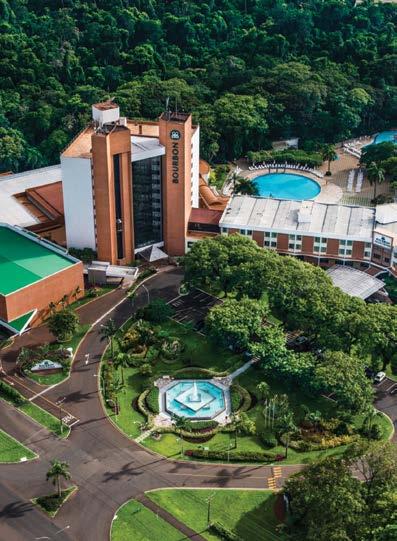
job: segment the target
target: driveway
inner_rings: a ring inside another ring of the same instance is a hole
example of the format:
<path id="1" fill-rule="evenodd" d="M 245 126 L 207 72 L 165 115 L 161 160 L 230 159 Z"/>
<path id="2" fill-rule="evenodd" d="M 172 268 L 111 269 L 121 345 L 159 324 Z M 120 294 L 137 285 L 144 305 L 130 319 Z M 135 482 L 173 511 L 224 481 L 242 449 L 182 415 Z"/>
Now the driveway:
<path id="1" fill-rule="evenodd" d="M 0 538 L 9 541 L 23 541 L 41 539 L 88 541 L 108 541 L 112 518 L 119 506 L 129 499 L 140 496 L 148 489 L 171 487 L 209 487 L 268 488 L 268 479 L 274 474 L 271 466 L 243 466 L 181 462 L 168 460 L 140 446 L 123 435 L 108 419 L 102 407 L 98 390 L 98 373 L 100 360 L 106 346 L 100 335 L 100 324 L 113 317 L 118 326 L 131 316 L 132 310 L 146 303 L 148 297 L 161 297 L 168 301 L 175 298 L 183 275 L 179 269 L 153 276 L 146 284 L 147 290 L 140 286 L 133 307 L 128 299 L 124 300 L 88 333 L 77 352 L 70 379 L 46 393 L 46 397 L 53 402 L 65 398 L 65 408 L 79 420 L 73 427 L 68 440 L 59 440 L 0 400 L 0 427 L 28 444 L 40 455 L 39 459 L 26 463 L 0 466 Z M 73 482 L 78 485 L 79 490 L 60 511 L 55 519 L 50 519 L 29 503 L 30 498 L 49 493 L 53 488 L 44 480 L 50 462 L 54 458 L 69 462 Z M 282 474 L 277 480 L 279 487 L 291 473 L 299 470 L 300 466 L 282 466 Z M 89 310 L 98 318 L 96 303 L 91 303 Z M 85 353 L 90 353 L 90 364 L 85 364 Z"/>
<path id="2" fill-rule="evenodd" d="M 393 387 L 397 385 L 397 382 L 394 381 L 387 377 L 379 384 L 375 386 L 376 398 L 375 403 L 375 407 L 379 410 L 385 413 L 391 420 L 393 424 L 394 428 L 394 433 L 392 437 L 393 442 L 397 443 L 397 394 L 391 395 L 390 391 Z"/>

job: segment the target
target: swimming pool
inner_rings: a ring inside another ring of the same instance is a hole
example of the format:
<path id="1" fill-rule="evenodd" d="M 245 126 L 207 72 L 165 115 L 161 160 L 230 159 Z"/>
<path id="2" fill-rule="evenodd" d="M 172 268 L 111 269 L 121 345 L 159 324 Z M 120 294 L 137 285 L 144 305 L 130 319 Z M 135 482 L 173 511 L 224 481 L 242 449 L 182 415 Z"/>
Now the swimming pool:
<path id="1" fill-rule="evenodd" d="M 397 130 L 388 130 L 390 131 L 385 131 L 380 133 L 376 136 L 374 141 L 373 144 L 376 144 L 384 142 L 393 142 L 397 145 Z"/>
<path id="2" fill-rule="evenodd" d="M 291 173 L 269 173 L 271 174 L 261 175 L 253 179 L 259 191 L 259 196 L 264 197 L 270 197 L 283 199 L 300 200 L 312 199 L 320 193 L 321 189 L 318 183 L 308 177 Z"/>

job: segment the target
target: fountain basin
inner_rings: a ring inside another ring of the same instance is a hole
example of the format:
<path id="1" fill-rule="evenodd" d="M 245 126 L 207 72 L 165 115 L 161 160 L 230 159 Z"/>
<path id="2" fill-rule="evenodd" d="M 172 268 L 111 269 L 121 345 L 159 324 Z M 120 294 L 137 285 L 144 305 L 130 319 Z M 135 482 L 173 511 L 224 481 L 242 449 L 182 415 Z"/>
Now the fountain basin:
<path id="1" fill-rule="evenodd" d="M 226 409 L 226 403 L 225 390 L 214 382 L 209 380 L 181 380 L 172 383 L 164 393 L 164 410 L 171 415 L 176 415 L 193 419 L 213 419 Z"/>

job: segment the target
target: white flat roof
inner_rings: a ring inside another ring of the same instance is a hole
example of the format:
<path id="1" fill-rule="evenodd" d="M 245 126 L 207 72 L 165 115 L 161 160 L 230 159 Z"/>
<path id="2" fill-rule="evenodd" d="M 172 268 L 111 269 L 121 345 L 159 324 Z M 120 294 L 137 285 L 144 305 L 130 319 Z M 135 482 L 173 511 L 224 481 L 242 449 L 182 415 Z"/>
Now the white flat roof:
<path id="1" fill-rule="evenodd" d="M 275 231 L 288 234 L 307 234 L 313 236 L 321 236 L 340 239 L 345 237 L 350 239 L 371 242 L 375 215 L 375 208 L 322 203 L 310 200 L 302 201 L 254 197 L 241 195 L 237 195 L 232 197 L 227 206 L 220 221 L 220 226 L 238 229 L 251 229 L 259 231 Z"/>
<path id="2" fill-rule="evenodd" d="M 384 283 L 380 280 L 364 272 L 349 266 L 335 265 L 326 271 L 335 286 L 339 287 L 344 292 L 351 296 L 358 297 L 364 300 L 379 290 L 384 287 Z"/>
<path id="3" fill-rule="evenodd" d="M 61 181 L 61 165 L 57 165 L 5 176 L 0 176 L 0 222 L 27 227 L 39 223 L 39 220 L 30 213 L 25 206 L 20 203 L 13 195 L 23 192 L 27 189 L 36 187 Z"/>
<path id="4" fill-rule="evenodd" d="M 158 137 L 137 136 L 133 135 L 135 136 L 131 136 L 131 161 L 133 162 L 142 160 L 158 156 L 165 155 L 165 147 L 161 145 Z"/>

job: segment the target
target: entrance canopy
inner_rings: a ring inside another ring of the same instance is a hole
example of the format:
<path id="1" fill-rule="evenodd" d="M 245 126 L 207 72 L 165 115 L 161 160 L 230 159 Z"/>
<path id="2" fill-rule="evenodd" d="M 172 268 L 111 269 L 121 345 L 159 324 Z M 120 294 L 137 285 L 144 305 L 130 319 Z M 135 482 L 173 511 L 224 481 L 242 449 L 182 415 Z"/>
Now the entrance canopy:
<path id="1" fill-rule="evenodd" d="M 364 300 L 366 299 L 384 287 L 384 282 L 364 272 L 349 266 L 335 265 L 326 271 L 335 286 L 339 287 L 344 292 L 351 296 L 358 297 Z"/>

